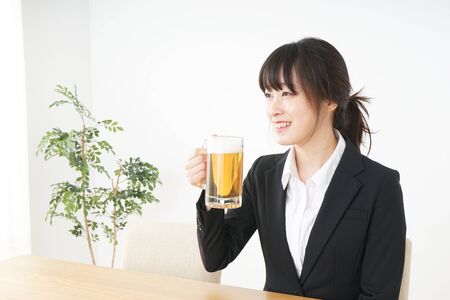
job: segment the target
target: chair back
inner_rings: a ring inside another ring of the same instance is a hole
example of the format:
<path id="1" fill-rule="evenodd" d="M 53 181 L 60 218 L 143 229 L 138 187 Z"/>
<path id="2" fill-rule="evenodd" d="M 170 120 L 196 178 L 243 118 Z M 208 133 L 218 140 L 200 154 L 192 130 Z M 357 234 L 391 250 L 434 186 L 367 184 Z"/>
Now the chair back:
<path id="1" fill-rule="evenodd" d="M 148 272 L 216 283 L 220 283 L 221 275 L 221 271 L 210 273 L 206 271 L 201 260 L 197 239 L 196 226 L 190 224 L 168 223 L 163 223 L 147 221 L 141 219 L 130 221 L 127 225 L 125 235 L 124 256 L 122 264 L 122 268 L 130 270 Z"/>
<path id="2" fill-rule="evenodd" d="M 405 258 L 404 267 L 401 286 L 399 298 L 399 300 L 408 300 L 409 287 L 410 269 L 411 262 L 412 244 L 410 239 L 406 239 L 405 250 Z"/>

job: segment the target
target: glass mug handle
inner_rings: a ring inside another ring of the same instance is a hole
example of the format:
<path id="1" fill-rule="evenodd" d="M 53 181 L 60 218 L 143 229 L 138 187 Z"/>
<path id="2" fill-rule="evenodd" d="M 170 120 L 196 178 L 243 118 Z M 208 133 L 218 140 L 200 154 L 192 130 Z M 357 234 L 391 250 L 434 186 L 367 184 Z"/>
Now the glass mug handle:
<path id="1" fill-rule="evenodd" d="M 207 140 L 209 139 L 205 138 L 203 140 L 202 149 L 205 150 L 206 154 L 207 152 Z M 205 182 L 202 184 L 201 185 L 202 190 L 205 190 L 206 192 L 206 180 L 207 180 L 205 177 Z"/>
<path id="2" fill-rule="evenodd" d="M 207 137 L 203 139 L 202 149 L 205 150 L 205 151 L 207 155 L 207 147 L 208 137 Z M 206 178 L 205 181 L 201 186 L 202 189 L 205 190 L 206 190 Z M 215 134 L 211 134 L 213 135 L 210 135 L 210 137 L 216 137 L 219 135 Z"/>

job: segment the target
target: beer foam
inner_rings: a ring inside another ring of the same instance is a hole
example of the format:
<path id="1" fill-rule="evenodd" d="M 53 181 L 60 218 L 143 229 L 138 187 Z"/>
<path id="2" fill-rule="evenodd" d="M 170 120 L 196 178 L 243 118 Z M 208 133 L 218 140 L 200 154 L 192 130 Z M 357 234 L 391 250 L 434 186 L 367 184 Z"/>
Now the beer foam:
<path id="1" fill-rule="evenodd" d="M 227 137 L 220 137 L 212 136 L 207 139 L 207 152 L 210 153 L 237 153 L 242 152 L 243 148 L 242 141 L 243 140 L 239 138 Z"/>

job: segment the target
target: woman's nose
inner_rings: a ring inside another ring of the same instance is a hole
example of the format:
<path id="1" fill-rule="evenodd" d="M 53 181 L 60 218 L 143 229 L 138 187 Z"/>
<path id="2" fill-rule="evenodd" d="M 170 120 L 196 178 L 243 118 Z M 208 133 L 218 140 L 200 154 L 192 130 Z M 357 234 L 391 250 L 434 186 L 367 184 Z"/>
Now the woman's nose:
<path id="1" fill-rule="evenodd" d="M 274 95 L 270 101 L 269 101 L 267 109 L 267 113 L 269 117 L 277 116 L 278 115 L 282 113 L 282 109 L 280 104 L 280 100 L 279 97 L 275 96 Z"/>

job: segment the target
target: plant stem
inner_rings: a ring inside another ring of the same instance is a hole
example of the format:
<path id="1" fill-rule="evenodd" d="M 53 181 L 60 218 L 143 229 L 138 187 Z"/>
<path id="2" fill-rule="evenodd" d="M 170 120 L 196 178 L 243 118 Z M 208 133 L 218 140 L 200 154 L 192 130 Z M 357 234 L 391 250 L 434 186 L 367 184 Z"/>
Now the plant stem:
<path id="1" fill-rule="evenodd" d="M 83 202 L 82 204 L 84 224 L 85 230 L 85 235 L 88 245 L 90 253 L 91 259 L 93 265 L 97 265 L 96 264 L 95 258 L 91 242 L 90 232 L 89 229 L 87 215 L 87 210 L 85 204 L 86 194 L 85 196 L 86 188 L 83 188 L 83 192 L 82 196 Z M 83 125 L 83 129 L 81 145 L 81 153 L 83 164 L 85 160 L 85 127 L 84 120 L 82 117 Z M 82 184 L 83 186 L 84 180 L 84 176 L 83 169 L 81 172 L 83 177 Z"/>
<path id="2" fill-rule="evenodd" d="M 116 196 L 118 191 L 119 179 L 121 174 L 121 170 L 120 168 L 117 176 L 115 186 L 113 181 L 112 180 L 113 194 L 114 199 L 113 204 L 113 213 L 112 217 L 113 227 L 113 250 L 111 268 L 114 268 L 116 250 L 117 238 L 117 229 L 116 210 Z"/>
<path id="3" fill-rule="evenodd" d="M 93 248 L 92 248 L 90 235 L 87 218 L 87 212 L 83 204 L 83 214 L 85 230 L 86 237 L 90 253 L 91 259 L 93 265 L 96 265 L 95 257 L 93 252 Z M 84 191 L 83 193 L 83 198 L 84 196 Z"/>
<path id="4" fill-rule="evenodd" d="M 115 259 L 116 249 L 116 244 L 117 238 L 116 233 L 117 231 L 115 215 L 116 213 L 116 206 L 114 202 L 113 209 L 113 231 L 113 252 L 112 257 L 111 268 L 114 268 Z"/>

